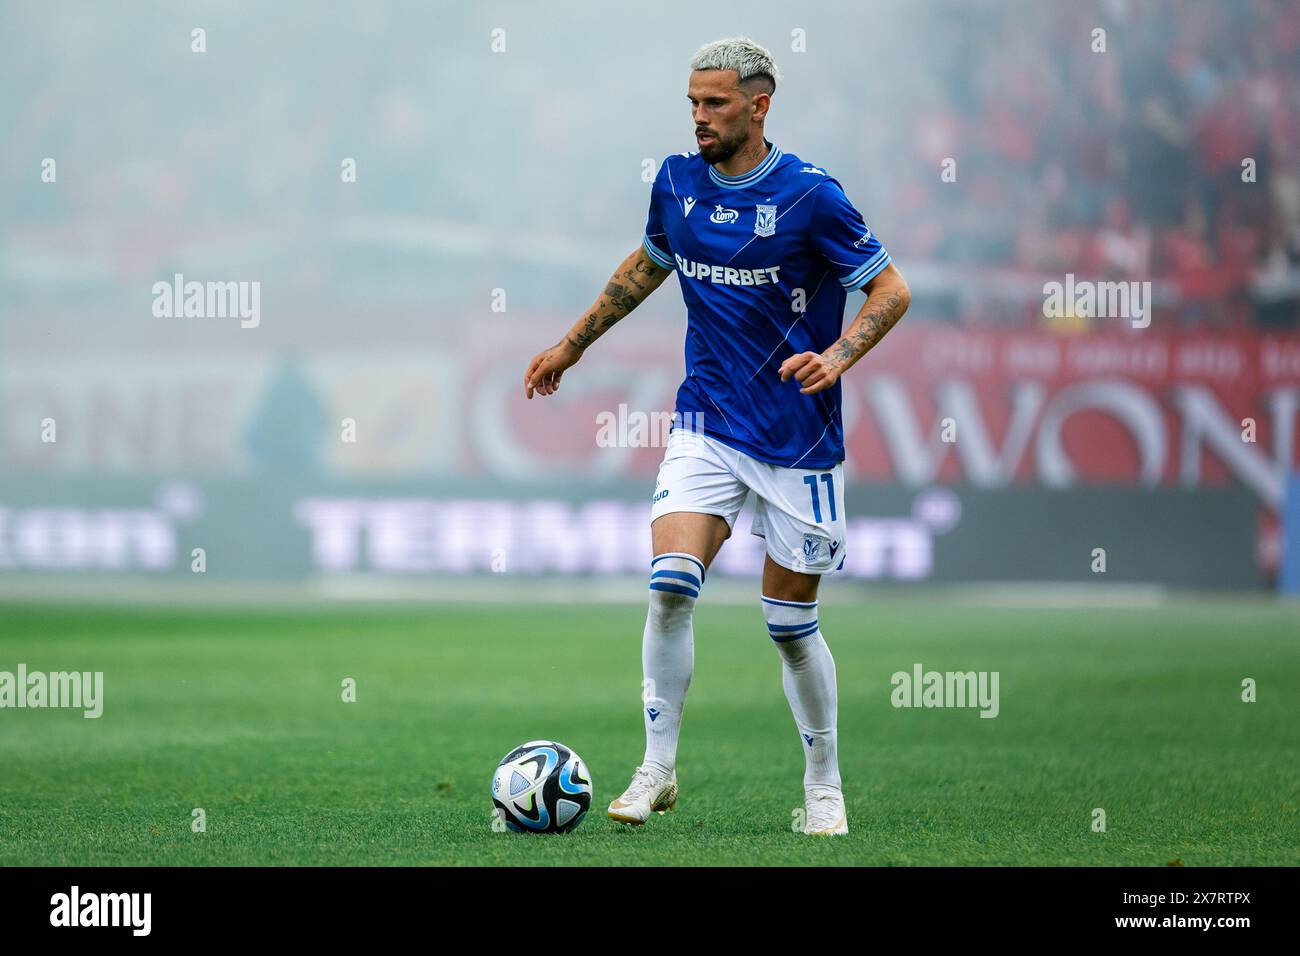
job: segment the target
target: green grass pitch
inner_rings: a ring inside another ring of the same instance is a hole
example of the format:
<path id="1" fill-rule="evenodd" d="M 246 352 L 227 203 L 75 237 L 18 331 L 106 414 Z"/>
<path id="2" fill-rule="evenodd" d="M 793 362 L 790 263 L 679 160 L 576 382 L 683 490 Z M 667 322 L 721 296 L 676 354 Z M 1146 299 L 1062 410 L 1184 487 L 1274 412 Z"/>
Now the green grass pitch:
<path id="1" fill-rule="evenodd" d="M 1285 604 L 1191 602 L 1141 610 L 979 609 L 899 597 L 870 601 L 824 600 L 820 620 L 837 662 L 840 696 L 840 755 L 850 822 L 848 837 L 816 840 L 791 831 L 792 811 L 802 805 L 802 753 L 758 607 L 701 604 L 696 615 L 696 671 L 685 714 L 679 761 L 680 799 L 676 810 L 634 830 L 608 821 L 602 808 L 623 789 L 641 755 L 640 639 L 645 610 L 631 605 L 336 606 L 320 610 L 170 610 L 13 603 L 0 607 L 0 670 L 103 670 L 106 708 L 98 721 L 67 710 L 0 710 L 0 864 L 109 865 L 599 864 L 1162 865 L 1300 865 L 1300 615 Z M 572 835 L 546 837 L 492 831 L 488 789 L 495 764 L 511 747 L 533 738 L 557 738 L 585 757 L 596 785 L 593 812 Z M 918 662 L 928 669 L 999 671 L 1000 715 L 982 720 L 975 710 L 893 708 L 889 676 Z M 1241 681 L 1257 680 L 1258 702 L 1242 703 Z M 357 680 L 357 702 L 340 699 L 346 676 Z M 191 832 L 192 809 L 206 812 L 206 833 Z M 1106 832 L 1092 830 L 1093 808 L 1105 809 Z"/>

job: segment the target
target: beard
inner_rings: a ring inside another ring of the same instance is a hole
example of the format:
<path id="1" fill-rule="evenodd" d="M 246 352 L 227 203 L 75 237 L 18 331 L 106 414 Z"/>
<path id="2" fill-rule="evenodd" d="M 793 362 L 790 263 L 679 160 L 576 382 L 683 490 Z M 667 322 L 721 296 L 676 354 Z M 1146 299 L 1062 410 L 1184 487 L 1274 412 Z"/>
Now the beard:
<path id="1" fill-rule="evenodd" d="M 716 138 L 714 142 L 707 146 L 697 144 L 700 156 L 710 165 L 715 165 L 720 162 L 724 162 L 734 156 L 747 139 L 746 133 L 742 131 L 729 138 L 716 130 L 709 130 Z"/>

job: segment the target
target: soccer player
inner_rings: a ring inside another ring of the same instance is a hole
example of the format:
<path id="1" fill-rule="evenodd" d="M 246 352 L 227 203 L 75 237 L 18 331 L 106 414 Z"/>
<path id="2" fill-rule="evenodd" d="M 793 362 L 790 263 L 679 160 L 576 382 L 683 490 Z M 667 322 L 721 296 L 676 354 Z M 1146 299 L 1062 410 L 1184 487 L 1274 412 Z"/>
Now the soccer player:
<path id="1" fill-rule="evenodd" d="M 833 835 L 848 832 L 837 757 L 835 664 L 817 623 L 817 593 L 820 576 L 842 567 L 846 549 L 840 377 L 891 329 L 910 305 L 909 287 L 874 234 L 828 172 L 774 146 L 763 133 L 779 73 L 769 52 L 746 38 L 731 38 L 702 46 L 692 62 L 688 92 L 699 151 L 668 156 L 653 184 L 642 245 L 622 262 L 593 306 L 557 344 L 533 357 L 524 376 L 525 395 L 551 395 L 593 342 L 644 300 L 676 269 L 686 308 L 685 379 L 677 393 L 674 420 L 652 500 L 652 561 L 643 645 L 645 755 L 625 792 L 608 806 L 610 818 L 637 825 L 677 801 L 676 753 L 684 703 L 693 668 L 693 610 L 708 570 L 751 490 L 757 498 L 752 532 L 766 538 L 761 603 L 769 634 L 782 660 L 784 688 L 805 753 L 805 833 Z M 846 333 L 841 334 L 847 292 L 861 290 L 867 297 Z"/>

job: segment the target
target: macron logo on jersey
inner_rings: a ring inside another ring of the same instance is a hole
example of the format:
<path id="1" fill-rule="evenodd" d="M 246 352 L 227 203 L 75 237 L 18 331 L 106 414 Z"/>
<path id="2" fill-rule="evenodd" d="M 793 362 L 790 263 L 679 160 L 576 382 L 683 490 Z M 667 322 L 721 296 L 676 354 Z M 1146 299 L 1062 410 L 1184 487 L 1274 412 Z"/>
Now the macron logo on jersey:
<path id="1" fill-rule="evenodd" d="M 747 286 L 754 286 L 779 283 L 778 272 L 781 266 L 775 266 L 758 269 L 742 269 L 686 260 L 680 255 L 675 255 L 680 276 L 692 278 L 717 284 Z"/>

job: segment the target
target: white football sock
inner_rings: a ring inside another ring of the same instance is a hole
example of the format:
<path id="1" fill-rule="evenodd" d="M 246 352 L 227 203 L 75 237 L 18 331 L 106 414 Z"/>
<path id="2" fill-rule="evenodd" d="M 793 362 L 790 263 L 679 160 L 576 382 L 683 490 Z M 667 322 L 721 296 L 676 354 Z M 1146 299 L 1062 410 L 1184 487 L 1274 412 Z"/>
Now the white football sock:
<path id="1" fill-rule="evenodd" d="M 841 788 L 837 756 L 837 693 L 834 661 L 818 627 L 816 602 L 781 601 L 763 596 L 763 609 L 770 635 L 782 657 L 783 687 L 799 732 L 806 761 L 805 788 Z"/>
<path id="2" fill-rule="evenodd" d="M 667 775 L 674 770 L 683 708 L 693 669 L 693 611 L 704 576 L 704 565 L 693 555 L 671 552 L 656 556 L 652 562 L 649 609 L 643 637 L 643 716 L 646 732 L 646 747 L 644 763 Z"/>

